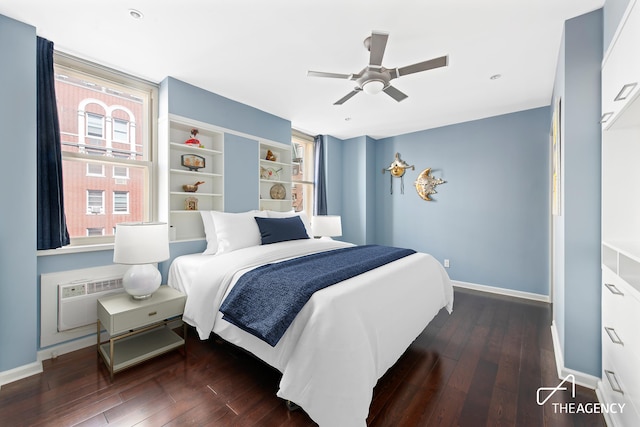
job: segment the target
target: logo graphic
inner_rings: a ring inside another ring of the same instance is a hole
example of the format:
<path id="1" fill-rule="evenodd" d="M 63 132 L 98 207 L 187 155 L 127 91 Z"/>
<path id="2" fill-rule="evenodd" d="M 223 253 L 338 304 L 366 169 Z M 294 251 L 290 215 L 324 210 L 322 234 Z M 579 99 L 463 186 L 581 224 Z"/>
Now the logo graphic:
<path id="1" fill-rule="evenodd" d="M 545 404 L 557 391 L 565 391 L 569 389 L 564 385 L 569 381 L 571 384 L 571 394 L 572 398 L 575 398 L 575 378 L 573 374 L 569 374 L 555 387 L 541 387 L 537 389 L 537 404 L 541 406 Z M 542 401 L 541 397 L 544 392 L 551 392 Z"/>

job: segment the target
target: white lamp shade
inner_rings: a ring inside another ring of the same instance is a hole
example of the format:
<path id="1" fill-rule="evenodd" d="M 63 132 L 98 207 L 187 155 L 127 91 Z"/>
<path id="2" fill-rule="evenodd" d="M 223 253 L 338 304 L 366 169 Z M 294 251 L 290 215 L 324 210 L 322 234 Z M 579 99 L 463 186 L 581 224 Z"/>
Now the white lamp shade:
<path id="1" fill-rule="evenodd" d="M 322 215 L 318 216 L 312 216 L 312 229 L 314 236 L 325 237 L 333 237 L 342 235 L 341 221 L 341 217 L 336 215 Z"/>
<path id="2" fill-rule="evenodd" d="M 154 263 L 166 260 L 170 257 L 169 246 L 168 227 L 166 223 L 121 223 L 116 225 L 115 244 L 113 262 L 121 264 L 133 264 L 123 276 L 123 288 L 135 299 L 142 299 L 149 298 L 161 285 L 161 275 Z"/>
<path id="3" fill-rule="evenodd" d="M 131 264 L 133 265 L 154 263 L 167 260 L 170 256 L 169 250 L 168 227 L 166 223 L 149 222 L 151 223 L 120 223 L 116 225 L 114 255 L 113 262 L 120 264 Z"/>

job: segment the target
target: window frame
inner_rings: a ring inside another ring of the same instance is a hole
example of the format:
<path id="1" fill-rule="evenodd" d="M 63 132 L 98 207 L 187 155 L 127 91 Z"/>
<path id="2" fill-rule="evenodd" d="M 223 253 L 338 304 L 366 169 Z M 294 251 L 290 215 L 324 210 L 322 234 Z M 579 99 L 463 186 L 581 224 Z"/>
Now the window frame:
<path id="1" fill-rule="evenodd" d="M 302 187 L 303 197 L 303 205 L 302 209 L 310 219 L 315 211 L 315 202 L 314 198 L 315 184 L 315 172 L 314 174 L 315 162 L 314 137 L 299 131 L 292 129 L 292 164 L 296 153 L 296 144 L 303 146 L 303 179 L 294 179 L 292 173 L 292 187 L 299 185 Z"/>
<path id="2" fill-rule="evenodd" d="M 122 119 L 112 118 L 112 135 L 111 137 L 113 142 L 122 143 L 126 143 L 130 142 L 130 122 Z M 124 133 L 117 129 L 116 123 L 124 124 Z M 116 135 L 124 135 L 124 138 L 122 140 L 117 138 Z"/>
<path id="3" fill-rule="evenodd" d="M 100 189 L 86 189 L 86 215 L 105 215 L 105 191 Z M 95 212 L 94 208 L 99 206 L 92 206 L 92 194 L 95 200 L 97 193 L 101 193 L 99 195 L 100 199 L 99 212 Z"/>
<path id="4" fill-rule="evenodd" d="M 135 142 L 145 144 L 144 151 L 146 155 L 144 160 L 132 160 L 128 158 L 102 156 L 98 158 L 94 155 L 82 151 L 78 152 L 62 151 L 62 160 L 94 162 L 98 161 L 108 167 L 126 167 L 128 174 L 131 167 L 145 169 L 144 180 L 146 198 L 143 209 L 144 221 L 157 221 L 159 216 L 158 207 L 157 183 L 158 111 L 158 84 L 85 60 L 54 50 L 54 68 L 56 73 L 78 77 L 84 76 L 93 81 L 104 82 L 112 88 L 121 88 L 125 91 L 134 89 L 144 91 L 147 102 L 143 112 L 143 117 L 136 118 L 137 125 L 142 127 L 142 141 Z M 70 245 L 57 249 L 55 253 L 83 251 L 103 250 L 105 244 L 112 247 L 114 240 L 114 235 L 104 235 L 102 236 L 72 236 Z M 108 134 L 107 118 L 103 116 L 102 140 L 109 138 L 113 140 L 113 136 Z M 119 120 L 127 123 L 127 131 L 130 139 L 131 133 L 131 123 L 121 119 Z M 85 137 L 101 139 L 95 136 L 88 136 L 88 123 L 85 127 Z M 107 214 L 105 205 L 103 200 L 103 214 Z M 109 132 L 113 134 L 113 126 Z M 122 141 L 114 140 L 114 142 L 122 143 Z M 90 145 L 85 146 L 91 150 Z M 115 215 L 112 211 L 109 215 Z"/>
<path id="5" fill-rule="evenodd" d="M 130 212 L 130 191 L 128 191 L 114 190 L 113 193 L 112 198 L 113 206 L 113 210 L 112 214 L 115 215 L 122 215 L 129 214 Z M 125 195 L 126 201 L 126 210 L 124 211 L 118 211 L 117 209 L 117 205 L 116 201 L 117 195 Z"/>

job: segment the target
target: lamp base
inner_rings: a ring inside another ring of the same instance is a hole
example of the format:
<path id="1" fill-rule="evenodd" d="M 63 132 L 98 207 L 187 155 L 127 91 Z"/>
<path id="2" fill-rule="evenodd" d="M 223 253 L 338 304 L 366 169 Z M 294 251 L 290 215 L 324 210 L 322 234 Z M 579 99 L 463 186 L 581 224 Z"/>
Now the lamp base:
<path id="1" fill-rule="evenodd" d="M 134 300 L 145 300 L 150 298 L 154 294 L 149 294 L 147 295 L 131 295 L 131 298 Z"/>
<path id="2" fill-rule="evenodd" d="M 123 277 L 123 287 L 127 293 L 131 295 L 134 300 L 143 300 L 149 298 L 160 287 L 161 281 L 161 275 L 157 268 L 152 264 L 143 264 L 139 265 L 134 265 L 126 271 Z"/>

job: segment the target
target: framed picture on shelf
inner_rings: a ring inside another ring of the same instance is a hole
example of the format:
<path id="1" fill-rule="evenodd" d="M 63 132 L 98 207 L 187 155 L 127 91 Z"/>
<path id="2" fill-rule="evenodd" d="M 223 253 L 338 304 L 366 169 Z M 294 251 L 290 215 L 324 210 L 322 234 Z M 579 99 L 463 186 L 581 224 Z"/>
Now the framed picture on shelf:
<path id="1" fill-rule="evenodd" d="M 205 167 L 206 161 L 204 157 L 198 155 L 192 154 L 183 154 L 181 157 L 181 165 L 187 168 L 191 171 L 197 171 L 200 169 Z"/>

